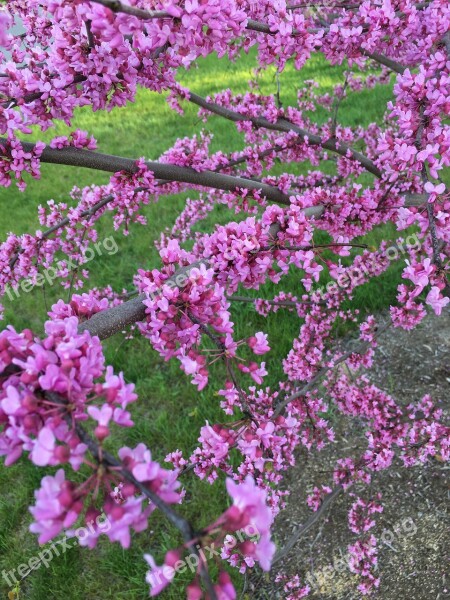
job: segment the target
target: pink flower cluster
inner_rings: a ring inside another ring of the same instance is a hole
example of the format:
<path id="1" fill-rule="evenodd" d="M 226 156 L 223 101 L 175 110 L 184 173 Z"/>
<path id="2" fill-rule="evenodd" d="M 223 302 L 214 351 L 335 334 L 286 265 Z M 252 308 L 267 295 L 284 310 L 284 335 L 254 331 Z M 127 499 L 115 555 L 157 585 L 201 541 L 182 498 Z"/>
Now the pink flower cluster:
<path id="1" fill-rule="evenodd" d="M 204 529 L 201 535 L 201 544 L 197 546 L 198 551 L 197 570 L 194 578 L 187 588 L 187 598 L 200 600 L 203 596 L 199 580 L 199 575 L 206 562 L 205 554 L 208 541 L 211 548 L 223 546 L 221 555 L 235 565 L 243 560 L 245 565 L 252 567 L 258 561 L 263 571 L 268 571 L 275 552 L 275 546 L 271 540 L 270 528 L 273 521 L 273 515 L 267 504 L 267 493 L 257 486 L 249 475 L 244 482 L 237 484 L 231 479 L 227 479 L 226 484 L 227 490 L 233 501 L 231 507 L 215 522 Z M 178 569 L 185 567 L 186 563 L 181 560 L 183 548 L 167 551 L 163 565 L 158 566 L 151 555 L 144 555 L 150 567 L 146 578 L 151 588 L 150 595 L 155 596 L 165 589 L 173 580 Z M 214 589 L 218 598 L 236 599 L 236 593 L 228 573 L 221 571 Z M 240 536 L 236 539 L 233 535 L 238 532 Z M 243 532 L 247 535 L 248 539 L 244 539 Z M 201 549 L 205 544 L 205 552 Z"/>
<path id="2" fill-rule="evenodd" d="M 358 586 L 358 588 L 362 594 L 370 594 L 374 589 L 379 587 L 380 579 L 373 574 L 377 567 L 377 556 L 378 552 L 377 547 L 377 541 L 375 536 L 371 535 L 362 540 L 359 540 L 354 544 L 348 546 L 348 551 L 350 556 L 349 561 L 349 566 L 351 571 L 359 575 L 362 581 Z"/>
<path id="3" fill-rule="evenodd" d="M 0 454 L 6 457 L 5 464 L 10 466 L 25 451 L 36 466 L 70 465 L 76 471 L 83 464 L 93 467 L 86 457 L 89 446 L 80 435 L 77 425 L 90 417 L 96 424 L 93 432 L 100 446 L 111 433 L 111 424 L 128 427 L 133 425 L 127 407 L 137 399 L 133 384 L 126 384 L 121 373 L 117 376 L 110 366 L 105 367 L 103 354 L 99 340 L 86 333 L 77 333 L 78 319 L 67 314 L 63 320 L 55 318 L 45 324 L 46 337 L 41 340 L 27 330 L 19 334 L 11 327 L 0 333 L 0 371 L 1 375 L 0 420 L 2 427 L 0 438 Z M 98 494 L 100 483 L 104 496 L 103 510 L 113 525 L 107 531 L 100 527 L 81 542 L 93 547 L 101 534 L 105 533 L 111 541 L 119 541 L 125 549 L 130 543 L 130 527 L 139 532 L 147 527 L 148 517 L 154 509 L 153 505 L 144 506 L 144 497 L 133 484 L 120 484 L 120 473 L 99 468 L 80 485 L 66 479 L 64 469 L 59 469 L 55 476 L 44 476 L 40 489 L 36 493 L 36 505 L 30 509 L 35 519 L 30 530 L 39 534 L 39 542 L 43 544 L 74 524 L 87 506 L 86 523 L 97 511 L 91 503 Z M 170 504 L 180 502 L 177 477 L 178 471 L 163 470 L 158 463 L 152 460 L 150 452 L 142 443 L 133 450 L 124 446 L 119 452 L 123 467 L 129 470 L 136 480 Z M 110 494 L 113 483 L 120 485 L 120 506 Z M 100 303 L 91 302 L 91 314 L 95 313 Z M 59 304 L 53 311 L 64 312 Z M 93 403 L 100 399 L 99 407 Z"/>

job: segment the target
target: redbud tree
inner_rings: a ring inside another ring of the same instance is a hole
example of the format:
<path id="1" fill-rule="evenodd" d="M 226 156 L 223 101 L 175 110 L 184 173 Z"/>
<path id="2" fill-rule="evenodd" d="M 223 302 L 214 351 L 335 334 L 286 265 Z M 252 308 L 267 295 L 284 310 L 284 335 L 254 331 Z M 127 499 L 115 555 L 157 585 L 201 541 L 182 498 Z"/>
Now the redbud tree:
<path id="1" fill-rule="evenodd" d="M 142 207 L 158 202 L 162 210 L 172 194 L 189 191 L 190 196 L 172 228 L 155 241 L 160 257 L 159 269 L 135 271 L 130 295 L 95 288 L 52 305 L 43 336 L 7 325 L 0 335 L 0 452 L 7 467 L 25 455 L 37 467 L 54 467 L 36 492 L 31 529 L 43 544 L 104 512 L 112 527 L 98 528 L 83 542 L 92 549 L 101 535 L 128 549 L 132 532 L 146 531 L 156 510 L 180 531 L 180 546 L 168 549 L 163 566 L 147 555 L 149 592 L 155 596 L 176 578 L 177 564 L 188 554 L 198 559 L 186 592 L 189 599 L 236 599 L 229 569 L 276 569 L 277 551 L 271 537 L 272 524 L 285 502 L 284 474 L 295 464 L 298 450 L 319 450 L 334 438 L 327 407 L 365 423 L 367 444 L 364 453 L 337 457 L 334 469 L 305 501 L 319 513 L 338 492 L 369 483 L 374 472 L 387 469 L 399 458 L 407 468 L 437 454 L 448 460 L 450 430 L 434 400 L 428 395 L 406 407 L 371 383 L 365 372 L 372 364 L 378 335 L 385 326 L 414 329 L 430 309 L 439 316 L 449 302 L 450 197 L 442 176 L 450 161 L 450 7 L 447 1 L 377 0 L 339 0 L 321 3 L 265 0 L 9 0 L 0 11 L 1 72 L 0 77 L 0 183 L 19 195 L 29 177 L 40 179 L 40 164 L 67 165 L 110 173 L 109 183 L 67 190 L 68 202 L 50 201 L 38 211 L 40 230 L 20 235 L 10 233 L 0 246 L 0 287 L 3 295 L 26 279 L 35 282 L 58 261 L 58 274 L 69 286 L 83 284 L 85 249 L 98 240 L 98 226 L 109 213 L 115 231 L 127 234 L 131 222 L 147 227 Z M 198 447 L 191 453 L 175 447 L 161 467 L 145 443 L 111 452 L 120 427 L 133 427 L 134 386 L 105 362 L 101 341 L 132 326 L 164 360 L 177 362 L 185 376 L 224 410 L 222 424 L 205 422 L 198 435 Z M 211 150 L 211 136 L 205 133 L 177 140 L 157 161 L 108 155 L 96 146 L 95 133 L 77 130 L 44 143 L 35 139 L 61 121 L 69 126 L 79 106 L 105 112 L 135 101 L 138 87 L 165 94 L 170 107 L 179 114 L 191 102 L 205 123 L 213 114 L 231 122 L 242 135 L 242 148 L 230 154 Z M 298 89 L 295 105 L 280 104 L 279 94 L 263 95 L 251 86 L 238 96 L 227 89 L 203 98 L 180 85 L 177 75 L 211 53 L 235 62 L 251 50 L 257 53 L 258 69 L 300 69 L 318 52 L 331 65 L 348 65 L 345 83 L 329 94 L 320 94 L 313 80 Z M 374 316 L 361 316 L 351 302 L 355 289 L 389 269 L 388 239 L 375 248 L 365 246 L 364 235 L 389 223 L 405 235 L 397 239 L 408 254 L 398 282 L 398 297 L 382 329 Z M 268 373 L 264 357 L 273 343 L 262 330 L 244 338 L 232 321 L 242 302 L 251 302 L 262 318 L 282 310 L 299 324 L 288 355 L 279 357 L 284 377 L 271 389 L 264 381 Z M 360 593 L 368 593 L 378 586 L 373 515 L 382 509 L 375 498 L 349 500 L 349 527 L 358 537 L 350 549 L 350 568 L 360 576 Z M 353 128 L 339 125 L 340 100 L 352 91 L 391 83 L 395 85 L 382 122 Z M 223 486 L 230 506 L 211 523 L 190 523 L 183 515 L 183 477 L 189 472 L 207 485 Z M 228 222 L 203 233 L 193 231 L 219 204 L 229 210 Z M 337 321 L 353 324 L 359 341 L 347 352 L 335 334 Z M 278 575 L 287 598 L 301 598 L 310 592 L 298 577 L 290 581 Z M 282 291 L 287 278 L 295 278 L 298 294 Z M 274 298 L 263 295 L 267 282 L 280 286 Z M 322 124 L 315 118 L 318 106 L 330 111 Z M 210 558 L 204 549 L 214 543 L 222 551 Z M 208 380 L 213 362 L 222 376 Z M 211 561 L 218 563 L 219 576 L 210 576 Z M 260 297 L 249 296 L 247 290 L 261 290 Z"/>

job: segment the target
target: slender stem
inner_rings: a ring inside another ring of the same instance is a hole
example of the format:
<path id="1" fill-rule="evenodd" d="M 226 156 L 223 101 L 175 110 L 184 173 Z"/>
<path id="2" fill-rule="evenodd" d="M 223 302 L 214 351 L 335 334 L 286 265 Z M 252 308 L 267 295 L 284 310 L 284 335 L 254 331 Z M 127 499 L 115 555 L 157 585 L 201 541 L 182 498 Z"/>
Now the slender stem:
<path id="1" fill-rule="evenodd" d="M 122 462 L 117 459 L 111 454 L 103 449 L 86 431 L 78 422 L 75 426 L 75 432 L 80 441 L 85 444 L 93 457 L 98 464 L 114 470 L 114 473 L 119 474 L 125 479 L 131 483 L 162 512 L 169 521 L 173 525 L 179 530 L 182 535 L 187 547 L 202 560 L 198 551 L 195 545 L 195 541 L 198 535 L 190 522 L 180 515 L 157 494 L 143 483 L 137 480 L 129 470 L 125 468 Z M 210 597 L 215 600 L 217 600 L 213 584 L 209 576 L 207 569 L 201 568 L 200 574 Z M 66 405 L 66 399 L 53 392 L 46 392 L 46 396 L 51 400 L 61 405 Z M 70 427 L 72 426 L 71 415 L 66 411 L 66 419 Z"/>
<path id="2" fill-rule="evenodd" d="M 321 505 L 318 510 L 311 515 L 304 524 L 295 531 L 288 540 L 284 547 L 277 552 L 272 562 L 272 567 L 278 562 L 287 556 L 287 555 L 300 539 L 302 537 L 306 534 L 317 521 L 324 516 L 327 510 L 332 503 L 343 490 L 342 486 L 338 485 L 324 498 Z"/>
<path id="3" fill-rule="evenodd" d="M 226 297 L 229 301 L 249 303 L 254 303 L 260 300 L 269 304 L 273 306 L 278 306 L 295 307 L 299 304 L 318 304 L 311 301 L 300 300 L 293 302 L 295 301 L 282 301 L 268 300 L 261 298 L 259 299 L 236 295 Z M 319 302 L 319 304 L 324 304 L 323 302 Z"/>
<path id="4" fill-rule="evenodd" d="M 361 47 L 361 51 L 363 55 L 387 67 L 393 71 L 399 74 L 403 74 L 406 69 L 406 67 L 392 59 L 377 53 L 371 53 Z"/>
<path id="5" fill-rule="evenodd" d="M 331 243 L 329 244 L 315 244 L 304 246 L 279 246 L 275 245 L 262 247 L 258 250 L 263 251 L 277 250 L 300 251 L 307 251 L 321 248 L 342 247 L 347 247 L 360 248 L 367 249 L 368 245 L 366 244 L 340 243 Z"/>
<path id="6" fill-rule="evenodd" d="M 210 112 L 234 122 L 250 122 L 256 127 L 264 128 L 269 130 L 285 132 L 296 132 L 302 141 L 314 146 L 318 146 L 324 149 L 329 150 L 347 158 L 349 154 L 353 159 L 361 164 L 366 170 L 374 175 L 378 178 L 382 178 L 382 173 L 371 159 L 347 145 L 334 139 L 324 140 L 319 136 L 299 127 L 285 119 L 278 119 L 274 124 L 263 117 L 255 117 L 244 115 L 238 112 L 219 105 L 204 98 L 190 91 L 188 99 L 191 102 Z"/>

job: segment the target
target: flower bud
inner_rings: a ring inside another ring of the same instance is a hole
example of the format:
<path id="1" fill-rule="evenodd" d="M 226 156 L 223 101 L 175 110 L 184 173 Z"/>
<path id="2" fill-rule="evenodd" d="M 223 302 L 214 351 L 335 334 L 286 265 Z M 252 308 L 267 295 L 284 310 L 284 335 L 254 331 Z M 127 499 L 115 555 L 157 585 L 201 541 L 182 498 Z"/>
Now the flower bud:
<path id="1" fill-rule="evenodd" d="M 54 455 L 60 464 L 68 462 L 68 461 L 70 457 L 70 449 L 66 446 L 57 446 L 54 452 Z"/>
<path id="2" fill-rule="evenodd" d="M 98 440 L 102 441 L 110 435 L 110 432 L 108 427 L 103 425 L 98 425 L 95 429 L 94 433 Z"/>

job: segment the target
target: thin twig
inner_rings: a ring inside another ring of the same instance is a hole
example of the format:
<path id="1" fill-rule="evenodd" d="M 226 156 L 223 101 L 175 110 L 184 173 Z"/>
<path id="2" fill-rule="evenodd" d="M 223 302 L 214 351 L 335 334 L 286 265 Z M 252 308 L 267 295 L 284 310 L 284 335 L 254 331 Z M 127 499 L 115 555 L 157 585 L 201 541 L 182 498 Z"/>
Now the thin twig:
<path id="1" fill-rule="evenodd" d="M 355 349 L 347 352 L 337 359 L 331 361 L 330 365 L 322 367 L 311 380 L 304 385 L 301 389 L 293 393 L 279 404 L 274 412 L 273 419 L 280 415 L 288 404 L 297 399 L 305 395 L 329 370 L 333 369 L 338 365 L 344 362 L 354 354 L 364 354 L 370 346 L 369 342 L 364 342 Z M 376 337 L 383 333 L 391 324 L 389 321 L 376 332 Z"/>
<path id="2" fill-rule="evenodd" d="M 301 537 L 305 535 L 318 520 L 323 517 L 328 508 L 337 497 L 341 493 L 343 489 L 341 485 L 338 485 L 325 497 L 319 509 L 309 517 L 305 523 L 295 531 L 283 548 L 276 553 L 272 562 L 272 566 L 287 556 L 287 555 L 300 539 Z"/>
<path id="3" fill-rule="evenodd" d="M 97 463 L 106 467 L 113 467 L 115 474 L 120 474 L 123 478 L 131 483 L 162 512 L 169 521 L 179 530 L 182 535 L 187 547 L 199 558 L 199 564 L 203 564 L 203 560 L 195 544 L 199 534 L 185 518 L 180 515 L 157 494 L 141 482 L 137 480 L 129 470 L 125 468 L 122 462 L 118 460 L 111 454 L 103 449 L 99 445 L 86 431 L 78 422 L 75 426 L 75 432 L 80 441 L 86 445 L 89 451 Z M 203 567 L 200 572 L 203 582 L 211 598 L 217 600 L 217 596 L 207 570 Z M 46 392 L 45 394 L 51 401 L 61 405 L 63 408 L 67 404 L 65 398 L 53 392 Z M 65 419 L 70 427 L 72 426 L 72 415 L 67 411 L 65 415 Z"/>
<path id="4" fill-rule="evenodd" d="M 242 114 L 238 112 L 219 105 L 204 98 L 190 91 L 188 100 L 202 108 L 234 122 L 251 122 L 254 126 L 275 131 L 288 132 L 292 131 L 298 134 L 304 141 L 313 146 L 317 146 L 326 149 L 348 158 L 349 153 L 351 158 L 360 163 L 366 170 L 379 178 L 383 175 L 374 162 L 366 156 L 350 147 L 345 143 L 334 140 L 324 140 L 319 136 L 301 128 L 286 119 L 279 119 L 274 123 L 263 117 L 254 117 Z"/>
<path id="5" fill-rule="evenodd" d="M 95 46 L 95 40 L 93 35 L 92 32 L 91 24 L 92 24 L 91 20 L 86 20 L 85 23 L 86 32 L 88 40 L 88 48 L 92 50 Z"/>

